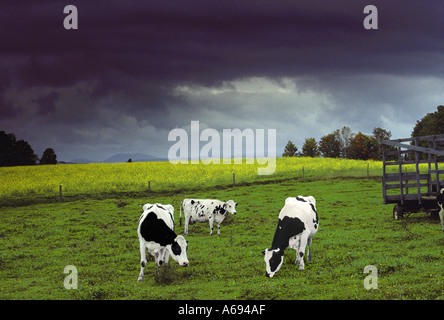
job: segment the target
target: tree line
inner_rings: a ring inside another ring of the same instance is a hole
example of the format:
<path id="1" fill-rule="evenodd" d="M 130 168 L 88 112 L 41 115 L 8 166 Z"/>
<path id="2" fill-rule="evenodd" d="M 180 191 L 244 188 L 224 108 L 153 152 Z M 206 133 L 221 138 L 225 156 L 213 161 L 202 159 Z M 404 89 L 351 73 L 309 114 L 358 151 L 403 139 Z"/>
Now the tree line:
<path id="1" fill-rule="evenodd" d="M 318 157 L 322 155 L 323 157 L 338 158 L 366 160 L 372 159 L 377 160 L 381 160 L 381 140 L 387 140 L 391 138 L 391 132 L 379 127 L 373 129 L 373 135 L 366 135 L 361 132 L 355 134 L 348 126 L 344 126 L 342 129 L 338 129 L 320 138 L 319 143 L 313 138 L 306 138 L 302 148 L 302 153 L 299 153 L 297 148 L 291 140 L 287 144 L 284 150 L 283 157 L 294 156 L 301 156 Z"/>
<path id="2" fill-rule="evenodd" d="M 284 150 L 283 157 L 294 156 L 324 157 L 366 160 L 382 160 L 381 147 L 381 141 L 391 139 L 391 132 L 379 127 L 374 128 L 371 135 L 366 135 L 361 132 L 354 134 L 349 127 L 345 126 L 342 129 L 338 129 L 322 137 L 319 142 L 312 138 L 306 138 L 302 148 L 302 153 L 298 152 L 298 149 L 290 139 L 287 144 Z M 437 106 L 437 111 L 433 113 L 428 113 L 420 120 L 416 124 L 410 136 L 415 137 L 431 135 L 444 134 L 444 106 Z"/>
<path id="3" fill-rule="evenodd" d="M 24 140 L 17 140 L 15 134 L 11 133 L 8 134 L 4 131 L 0 131 L 0 167 L 7 166 L 19 166 L 36 165 L 38 160 L 40 164 L 57 164 L 57 156 L 52 148 L 47 148 L 40 159 L 34 152 L 32 148 L 28 142 Z"/>

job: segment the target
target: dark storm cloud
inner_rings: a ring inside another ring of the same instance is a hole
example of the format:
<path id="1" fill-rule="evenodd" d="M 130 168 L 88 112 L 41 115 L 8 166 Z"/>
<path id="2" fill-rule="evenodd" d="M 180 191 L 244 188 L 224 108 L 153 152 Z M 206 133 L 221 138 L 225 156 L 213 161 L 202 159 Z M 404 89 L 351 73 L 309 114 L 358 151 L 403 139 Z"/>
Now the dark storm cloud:
<path id="1" fill-rule="evenodd" d="M 328 125 L 356 124 L 358 131 L 365 122 L 359 118 L 373 110 L 388 118 L 401 101 L 414 118 L 403 118 L 404 123 L 413 123 L 424 115 L 424 109 L 416 110 L 411 102 L 416 90 L 426 91 L 434 97 L 434 84 L 441 84 L 444 71 L 443 55 L 444 3 L 440 1 L 372 1 L 379 13 L 379 30 L 364 30 L 363 25 L 363 9 L 369 2 L 344 0 L 336 1 L 202 1 L 70 1 L 79 11 L 79 30 L 63 29 L 63 8 L 67 3 L 53 1 L 11 1 L 0 3 L 0 53 L 0 126 L 22 135 L 40 148 L 51 142 L 63 149 L 69 149 L 66 144 L 79 147 L 72 153 L 79 153 L 95 140 L 97 155 L 123 148 L 141 148 L 144 143 L 161 155 L 165 156 L 166 133 L 174 127 L 189 125 L 191 120 L 200 120 L 215 127 L 232 127 L 242 119 L 246 126 L 263 126 L 282 122 L 280 118 L 304 111 L 303 104 L 315 103 L 316 117 L 307 115 L 303 124 L 307 130 L 316 123 L 326 124 L 317 137 L 331 129 Z M 281 83 L 281 79 L 289 79 L 298 85 L 291 90 Z M 434 103 L 443 97 L 438 95 L 427 102 L 414 101 L 418 104 Z M 375 126 L 381 125 L 381 117 L 368 122 Z M 294 122 L 289 122 L 287 132 L 291 132 Z M 269 112 L 273 104 L 280 112 Z M 290 96 L 277 93 L 290 90 Z M 243 91 L 236 86 L 250 86 Z M 212 94 L 223 90 L 227 94 Z M 73 155 L 66 151 L 67 160 Z M 422 108 L 436 108 L 434 104 Z M 219 125 L 217 119 L 225 120 Z M 255 82 L 247 79 L 261 79 Z"/>
<path id="2" fill-rule="evenodd" d="M 20 3 L 3 5 L 2 12 L 7 12 L 9 28 L 2 28 L 2 43 L 7 53 L 26 59 L 18 66 L 20 71 L 16 76 L 27 85 L 40 84 L 60 86 L 91 78 L 105 78 L 113 85 L 119 85 L 115 79 L 118 75 L 152 79 L 160 82 L 181 81 L 206 82 L 252 76 L 287 76 L 292 73 L 331 72 L 357 71 L 361 70 L 405 72 L 418 72 L 432 62 L 424 61 L 418 65 L 406 65 L 414 52 L 426 56 L 442 52 L 443 5 L 438 1 L 373 2 L 379 8 L 380 32 L 368 32 L 362 28 L 364 1 L 137 1 L 73 1 L 79 11 L 79 30 L 67 31 L 62 28 L 63 6 L 59 1 L 50 1 L 43 5 L 39 2 L 27 7 Z M 443 71 L 441 66 L 435 72 Z"/>

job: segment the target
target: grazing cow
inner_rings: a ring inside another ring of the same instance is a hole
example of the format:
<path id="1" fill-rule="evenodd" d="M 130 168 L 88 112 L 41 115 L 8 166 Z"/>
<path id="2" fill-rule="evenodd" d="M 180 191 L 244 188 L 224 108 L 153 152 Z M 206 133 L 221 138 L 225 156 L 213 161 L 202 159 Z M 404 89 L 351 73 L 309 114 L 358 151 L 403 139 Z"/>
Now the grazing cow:
<path id="1" fill-rule="evenodd" d="M 143 207 L 144 211 L 139 219 L 137 231 L 140 244 L 141 270 L 137 281 L 143 281 L 144 269 L 147 262 L 146 257 L 146 249 L 155 259 L 155 263 L 159 266 L 164 263 L 168 263 L 169 255 L 180 265 L 186 267 L 189 263 L 186 252 L 187 248 L 187 242 L 182 235 L 177 236 L 174 230 L 174 209 L 172 205 L 164 205 L 156 203 L 157 204 L 145 204 Z"/>
<path id="2" fill-rule="evenodd" d="M 188 233 L 188 228 L 189 224 L 193 224 L 196 222 L 209 222 L 210 230 L 210 235 L 212 235 L 213 229 L 213 223 L 216 222 L 218 230 L 216 234 L 220 235 L 220 225 L 227 215 L 228 212 L 234 215 L 237 213 L 235 208 L 238 204 L 231 200 L 224 202 L 219 200 L 209 199 L 184 199 L 181 204 L 180 211 L 180 225 L 182 225 L 182 207 L 184 211 L 185 226 L 184 231 L 186 236 Z"/>
<path id="3" fill-rule="evenodd" d="M 270 249 L 266 249 L 263 252 L 266 265 L 266 276 L 272 278 L 281 268 L 283 261 L 283 256 L 286 248 L 291 248 L 297 251 L 295 263 L 297 266 L 299 263 L 299 270 L 304 270 L 304 257 L 306 245 L 308 244 L 308 256 L 307 261 L 312 261 L 311 248 L 312 238 L 317 231 L 319 223 L 318 215 L 316 209 L 316 202 L 313 196 L 305 197 L 299 196 L 297 197 L 286 198 L 284 206 L 280 212 L 278 223 Z"/>
<path id="4" fill-rule="evenodd" d="M 440 208 L 439 215 L 441 223 L 442 230 L 444 233 L 444 188 L 442 188 L 439 193 L 437 197 L 437 202 Z"/>

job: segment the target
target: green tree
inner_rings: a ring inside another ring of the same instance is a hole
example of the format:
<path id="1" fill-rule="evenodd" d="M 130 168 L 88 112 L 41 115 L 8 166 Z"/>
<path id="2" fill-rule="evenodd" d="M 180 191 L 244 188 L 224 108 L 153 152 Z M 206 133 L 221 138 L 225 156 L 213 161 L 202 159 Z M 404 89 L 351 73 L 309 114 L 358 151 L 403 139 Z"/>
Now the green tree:
<path id="1" fill-rule="evenodd" d="M 297 150 L 297 148 L 291 140 L 289 140 L 284 150 L 282 157 L 292 157 L 296 156 L 298 148 Z"/>
<path id="2" fill-rule="evenodd" d="M 0 166 L 11 166 L 15 165 L 15 150 L 16 138 L 14 134 L 12 133 L 7 135 L 4 131 L 0 131 Z"/>
<path id="3" fill-rule="evenodd" d="M 377 154 L 375 158 L 377 160 L 382 160 L 382 156 L 381 143 L 382 140 L 390 140 L 391 136 L 391 132 L 379 127 L 377 127 L 373 129 L 373 136 L 376 140 L 378 145 L 378 150 Z M 395 147 L 390 146 L 386 146 L 386 151 L 392 151 L 396 149 Z"/>
<path id="4" fill-rule="evenodd" d="M 343 158 L 348 158 L 347 150 L 348 150 L 350 142 L 354 135 L 350 128 L 348 126 L 344 126 L 341 130 L 338 129 L 333 132 L 335 135 L 340 144 L 340 157 Z"/>
<path id="5" fill-rule="evenodd" d="M 23 140 L 20 140 L 16 142 L 15 147 L 16 160 L 15 165 L 24 166 L 31 165 L 35 165 L 37 160 L 37 156 L 34 152 L 29 143 Z"/>
<path id="6" fill-rule="evenodd" d="M 319 148 L 314 138 L 306 138 L 303 146 L 302 151 L 304 156 L 315 157 L 319 157 L 320 153 Z"/>
<path id="7" fill-rule="evenodd" d="M 437 111 L 433 113 L 427 113 L 421 120 L 417 121 L 412 133 L 412 137 L 418 137 L 431 135 L 444 134 L 444 105 L 437 106 Z M 428 146 L 426 141 L 419 141 L 419 146 L 427 148 Z M 423 153 L 419 155 L 422 159 L 426 159 L 427 155 Z M 413 153 L 409 156 L 413 157 Z"/>
<path id="8" fill-rule="evenodd" d="M 51 148 L 47 148 L 44 152 L 40 161 L 40 164 L 57 164 L 57 157 L 54 150 Z"/>
<path id="9" fill-rule="evenodd" d="M 319 149 L 322 153 L 324 157 L 337 158 L 339 158 L 341 154 L 341 144 L 337 137 L 337 136 L 334 132 L 329 134 L 322 137 L 321 138 L 319 144 Z"/>
<path id="10" fill-rule="evenodd" d="M 28 142 L 21 140 L 17 141 L 15 135 L 12 133 L 7 135 L 4 131 L 0 131 L 0 166 L 8 166 L 31 165 L 36 165 L 37 157 Z"/>
<path id="11" fill-rule="evenodd" d="M 412 137 L 417 137 L 431 135 L 444 134 L 444 105 L 437 106 L 437 111 L 433 113 L 429 113 L 424 116 L 420 121 L 417 121 L 412 133 Z"/>
<path id="12" fill-rule="evenodd" d="M 380 143 L 383 140 L 389 140 L 391 137 L 391 132 L 379 127 L 377 127 L 373 129 L 373 135 L 376 140 Z"/>

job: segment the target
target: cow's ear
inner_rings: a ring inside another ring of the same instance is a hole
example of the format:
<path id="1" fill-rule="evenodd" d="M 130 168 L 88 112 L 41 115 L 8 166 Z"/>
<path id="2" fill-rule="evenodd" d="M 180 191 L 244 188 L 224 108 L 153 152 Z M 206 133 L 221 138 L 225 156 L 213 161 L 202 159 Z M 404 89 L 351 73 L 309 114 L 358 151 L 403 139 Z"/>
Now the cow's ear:
<path id="1" fill-rule="evenodd" d="M 239 204 L 236 202 L 235 205 L 236 206 Z"/>
<path id="2" fill-rule="evenodd" d="M 267 249 L 266 249 L 262 251 L 262 254 L 265 255 L 265 253 Z"/>

